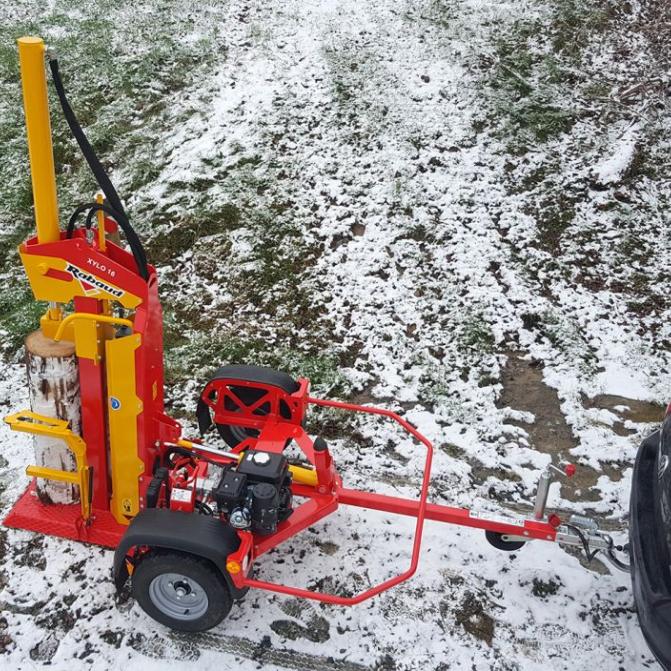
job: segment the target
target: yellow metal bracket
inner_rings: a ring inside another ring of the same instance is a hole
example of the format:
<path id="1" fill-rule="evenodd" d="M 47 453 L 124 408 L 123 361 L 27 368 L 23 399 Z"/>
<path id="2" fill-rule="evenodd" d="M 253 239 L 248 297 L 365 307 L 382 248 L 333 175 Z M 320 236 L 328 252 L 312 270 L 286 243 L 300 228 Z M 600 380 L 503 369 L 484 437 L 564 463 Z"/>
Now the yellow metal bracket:
<path id="1" fill-rule="evenodd" d="M 62 320 L 58 329 L 55 334 L 54 340 L 60 340 L 62 337 L 64 329 L 71 323 L 76 320 L 83 319 L 104 323 L 127 326 L 131 328 L 133 327 L 133 323 L 128 319 L 93 313 L 74 313 L 69 315 Z"/>
<path id="2" fill-rule="evenodd" d="M 136 372 L 136 350 L 141 346 L 141 334 L 136 333 L 126 337 L 110 339 L 105 342 L 105 358 L 107 389 L 109 442 L 110 450 L 109 462 L 112 487 L 110 510 L 119 524 L 127 524 L 140 510 L 139 479 L 145 470 L 145 464 L 138 454 L 138 418 L 144 409 L 142 401 L 137 395 Z"/>
<path id="3" fill-rule="evenodd" d="M 67 421 L 44 416 L 27 410 L 3 418 L 12 430 L 34 434 L 48 436 L 62 440 L 73 453 L 76 461 L 76 472 L 66 471 L 30 465 L 25 469 L 28 476 L 66 482 L 79 486 L 82 517 L 85 521 L 89 520 L 91 515 L 90 502 L 89 477 L 90 469 L 87 464 L 86 455 L 86 445 L 82 438 L 73 433 L 68 427 Z"/>
<path id="4" fill-rule="evenodd" d="M 96 363 L 100 361 L 102 349 L 101 345 L 102 339 L 98 333 L 98 324 L 110 324 L 126 326 L 132 329 L 134 323 L 127 319 L 103 314 L 91 313 L 73 313 L 61 320 L 59 325 L 53 336 L 54 341 L 61 340 L 69 327 L 74 324 L 74 342 L 77 356 L 90 359 Z"/>
<path id="5" fill-rule="evenodd" d="M 63 314 L 59 304 L 56 308 L 49 307 L 42 317 L 40 319 L 40 328 L 45 337 L 54 339 L 53 338 L 56 332 L 57 332 L 62 321 Z M 61 339 L 73 341 L 74 339 L 74 331 L 70 328 L 64 333 L 62 333 Z"/>

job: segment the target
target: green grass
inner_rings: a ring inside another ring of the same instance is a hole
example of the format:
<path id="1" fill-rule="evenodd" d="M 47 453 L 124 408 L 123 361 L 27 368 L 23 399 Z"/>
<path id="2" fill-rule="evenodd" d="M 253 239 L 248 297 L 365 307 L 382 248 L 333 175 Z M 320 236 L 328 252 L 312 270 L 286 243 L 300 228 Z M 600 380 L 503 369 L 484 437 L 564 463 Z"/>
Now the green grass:
<path id="1" fill-rule="evenodd" d="M 548 310 L 540 315 L 541 319 L 539 326 L 540 333 L 566 358 L 576 362 L 579 369 L 588 376 L 592 376 L 597 373 L 598 363 L 597 356 L 586 341 L 579 324 L 573 320 L 553 310 Z"/>
<path id="2" fill-rule="evenodd" d="M 3 160 L 0 166 L 0 216 L 22 227 L 31 220 L 31 194 L 27 179 L 27 150 L 24 137 L 16 39 L 25 34 L 39 34 L 58 55 L 65 86 L 72 105 L 103 162 L 117 166 L 134 165 L 130 183 L 120 185 L 130 191 L 156 178 L 160 169 L 153 149 L 159 134 L 171 130 L 162 126 L 160 102 L 186 86 L 209 67 L 213 58 L 221 58 L 222 50 L 214 51 L 210 45 L 221 40 L 221 25 L 202 22 L 197 28 L 203 37 L 193 40 L 183 40 L 185 30 L 192 21 L 187 3 L 156 4 L 141 0 L 134 4 L 134 15 L 130 21 L 123 6 L 103 0 L 93 0 L 84 14 L 76 9 L 76 3 L 60 0 L 50 8 L 42 8 L 33 21 L 0 20 L 0 142 L 3 147 Z M 63 119 L 58 102 L 50 84 L 50 96 L 54 151 L 62 219 L 67 216 L 76 203 L 89 197 L 97 189 Z M 124 22 L 124 40 L 115 39 L 120 21 Z"/>
<path id="3" fill-rule="evenodd" d="M 489 354 L 493 352 L 495 344 L 495 339 L 488 322 L 482 314 L 476 313 L 468 316 L 458 329 L 460 349 L 483 355 Z"/>
<path id="4" fill-rule="evenodd" d="M 308 377 L 313 387 L 336 394 L 344 394 L 348 389 L 348 384 L 339 371 L 339 358 L 336 354 L 322 353 L 306 353 L 283 347 L 278 347 L 260 338 L 237 337 L 231 334 L 193 333 L 175 340 L 174 335 L 168 334 L 166 338 L 166 344 L 171 346 L 166 355 L 166 383 L 174 384 L 200 378 L 204 383 L 221 365 L 232 363 L 268 366 L 286 372 L 295 377 Z"/>
<path id="5" fill-rule="evenodd" d="M 149 239 L 146 244 L 147 251 L 153 263 L 160 264 L 176 258 L 188 250 L 193 248 L 196 242 L 202 238 L 207 236 L 220 234 L 236 230 L 241 226 L 242 213 L 236 205 L 229 203 L 209 209 L 196 209 L 183 213 L 178 217 L 164 230 L 160 231 Z"/>
<path id="6" fill-rule="evenodd" d="M 163 116 L 164 103 L 207 71 L 215 60 L 226 56 L 221 24 L 207 21 L 207 12 L 195 15 L 187 2 L 157 3 L 145 0 L 134 3 L 131 16 L 129 6 L 104 0 L 91 0 L 84 13 L 73 0 L 60 0 L 33 12 L 30 3 L 17 1 L 12 12 L 0 9 L 0 144 L 3 156 L 0 165 L 0 219 L 4 228 L 0 243 L 0 271 L 4 285 L 14 287 L 13 275 L 20 264 L 14 248 L 33 231 L 32 197 L 24 125 L 16 39 L 25 34 L 39 34 L 58 55 L 61 72 L 70 102 L 103 164 L 122 171 L 112 175 L 123 198 L 156 180 L 163 167 L 161 155 L 155 148 L 172 130 Z M 91 198 L 97 187 L 63 118 L 57 98 L 49 81 L 52 133 L 61 222 L 66 221 L 75 205 Z M 32 329 L 43 310 L 21 290 L 11 289 L 13 308 L 3 308 L 3 327 L 11 333 L 5 350 L 9 355 L 22 344 L 21 328 Z M 188 225 L 198 236 L 240 219 L 234 206 L 211 213 L 211 217 Z M 140 216 L 134 222 L 141 232 L 147 221 Z M 200 37 L 185 39 L 192 32 Z"/>
<path id="7" fill-rule="evenodd" d="M 583 0 L 553 0 L 552 5 L 553 11 L 549 29 L 553 50 L 557 53 L 570 59 L 574 62 L 579 62 L 583 51 L 589 44 L 594 32 L 602 32 L 607 29 L 611 13 L 608 3 L 604 2 Z"/>
<path id="8" fill-rule="evenodd" d="M 39 327 L 39 320 L 46 311 L 47 303 L 35 301 L 32 293 L 25 278 L 16 279 L 13 284 L 4 287 L 0 299 L 0 329 L 4 332 L 2 346 L 3 351 L 7 354 L 13 354 L 22 346 L 26 336 Z"/>
<path id="9" fill-rule="evenodd" d="M 555 0 L 540 5 L 548 15 L 544 18 L 519 19 L 507 28 L 495 44 L 495 61 L 487 79 L 494 111 L 490 121 L 502 138 L 507 138 L 511 152 L 516 155 L 524 154 L 532 145 L 546 142 L 570 131 L 580 115 L 567 102 L 573 98 L 573 88 L 578 80 L 575 70 L 594 33 L 606 30 L 609 19 L 609 9 L 583 0 Z"/>
<path id="10" fill-rule="evenodd" d="M 559 249 L 562 236 L 574 220 L 575 212 L 575 200 L 566 190 L 555 193 L 550 192 L 548 196 L 539 203 L 538 207 L 532 211 L 535 217 L 538 229 L 538 241 L 541 247 L 556 253 Z"/>

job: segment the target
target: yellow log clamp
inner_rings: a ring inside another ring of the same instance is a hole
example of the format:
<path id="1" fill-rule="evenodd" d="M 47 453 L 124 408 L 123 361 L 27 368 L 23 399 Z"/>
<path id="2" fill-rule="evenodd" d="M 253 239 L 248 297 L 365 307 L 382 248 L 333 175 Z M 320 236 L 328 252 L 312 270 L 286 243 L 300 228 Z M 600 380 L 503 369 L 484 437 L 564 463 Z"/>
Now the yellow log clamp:
<path id="1" fill-rule="evenodd" d="M 90 472 L 86 459 L 86 445 L 83 439 L 69 430 L 67 421 L 44 416 L 27 410 L 3 418 L 12 430 L 34 434 L 48 436 L 62 440 L 75 456 L 76 464 L 76 472 L 66 471 L 31 465 L 26 468 L 27 475 L 34 477 L 70 483 L 79 486 L 82 517 L 86 523 L 90 519 L 91 513 L 90 501 L 91 497 L 89 480 Z"/>
<path id="2" fill-rule="evenodd" d="M 89 320 L 95 322 L 119 325 L 122 325 L 131 328 L 133 327 L 133 322 L 127 319 L 102 314 L 88 313 L 81 313 L 74 313 L 69 315 L 62 320 L 59 327 L 56 332 L 53 339 L 58 341 L 62 338 L 64 331 L 68 325 L 77 320 Z"/>

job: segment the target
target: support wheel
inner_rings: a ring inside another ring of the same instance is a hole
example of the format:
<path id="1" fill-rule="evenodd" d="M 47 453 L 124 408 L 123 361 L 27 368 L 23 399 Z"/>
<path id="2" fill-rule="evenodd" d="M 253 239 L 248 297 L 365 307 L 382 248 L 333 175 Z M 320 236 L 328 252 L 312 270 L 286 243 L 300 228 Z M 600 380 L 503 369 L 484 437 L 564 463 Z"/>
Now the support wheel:
<path id="1" fill-rule="evenodd" d="M 512 552 L 521 549 L 526 543 L 526 541 L 509 541 L 503 540 L 503 534 L 487 530 L 485 533 L 487 541 L 495 548 L 503 551 Z"/>
<path id="2" fill-rule="evenodd" d="M 216 424 L 217 431 L 230 448 L 235 448 L 242 442 L 249 438 L 256 438 L 260 435 L 260 431 L 253 428 L 236 425 Z M 263 396 L 265 392 L 259 389 L 249 388 L 240 386 L 232 389 L 245 404 L 250 405 L 258 400 Z M 256 413 L 260 416 L 265 416 L 267 413 L 263 408 Z"/>
<path id="3" fill-rule="evenodd" d="M 292 378 L 288 374 L 265 367 L 246 365 L 229 365 L 219 369 L 211 382 L 224 378 L 232 383 L 229 388 L 246 406 L 250 406 L 260 401 L 267 393 L 267 388 L 254 386 L 254 383 L 275 387 L 287 394 L 291 394 L 299 390 L 299 384 Z M 233 424 L 216 423 L 217 431 L 230 448 L 235 448 L 244 441 L 250 438 L 258 438 L 260 431 L 254 428 Z M 197 414 L 200 428 L 202 435 L 209 427 L 211 422 L 209 410 L 201 397 L 198 405 Z M 288 421 L 292 419 L 292 410 L 283 398 L 279 403 L 279 413 L 282 418 Z M 270 407 L 268 403 L 263 403 L 252 412 L 259 418 L 265 417 L 268 413 Z M 228 397 L 225 402 L 226 410 L 233 413 L 241 411 Z M 239 380 L 241 385 L 233 384 Z M 290 438 L 285 445 L 291 443 Z"/>
<path id="4" fill-rule="evenodd" d="M 229 589 L 219 571 L 209 562 L 193 555 L 174 552 L 153 552 L 144 557 L 135 569 L 132 576 L 132 594 L 144 611 L 151 617 L 162 624 L 176 630 L 190 632 L 200 632 L 210 629 L 220 623 L 229 613 L 232 606 L 232 599 Z"/>

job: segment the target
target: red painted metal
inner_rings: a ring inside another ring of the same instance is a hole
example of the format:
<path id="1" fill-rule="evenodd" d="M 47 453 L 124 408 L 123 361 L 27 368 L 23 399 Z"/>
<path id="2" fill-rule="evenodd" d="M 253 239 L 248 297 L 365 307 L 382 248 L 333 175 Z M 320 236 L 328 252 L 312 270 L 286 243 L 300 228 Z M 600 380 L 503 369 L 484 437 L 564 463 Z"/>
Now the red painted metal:
<path id="1" fill-rule="evenodd" d="M 33 480 L 2 522 L 5 526 L 69 539 L 115 549 L 126 530 L 126 526 L 118 524 L 108 510 L 93 509 L 91 525 L 86 526 L 81 517 L 81 508 L 79 503 L 66 505 L 58 504 L 42 504 L 35 493 L 35 485 Z"/>
<path id="2" fill-rule="evenodd" d="M 506 521 L 482 517 L 469 509 L 452 507 L 428 503 L 426 509 L 426 519 L 444 523 L 491 531 L 504 534 L 527 536 L 531 539 L 548 540 L 554 540 L 557 532 L 550 524 L 534 520 L 521 520 L 519 525 L 512 520 Z M 418 501 L 343 488 L 339 488 L 337 493 L 339 504 L 347 505 L 407 516 L 417 517 L 418 507 Z"/>
<path id="3" fill-rule="evenodd" d="M 409 422 L 391 410 L 309 397 L 309 380 L 300 378 L 298 391 L 290 394 L 271 385 L 232 379 L 216 379 L 208 383 L 201 397 L 209 407 L 216 423 L 257 428 L 260 436 L 245 440 L 234 449 L 238 452 L 252 448 L 282 453 L 289 439 L 296 442 L 317 473 L 317 486 L 292 484 L 293 494 L 308 499 L 294 509 L 290 517 L 279 524 L 276 533 L 265 536 L 239 531 L 240 548 L 228 558 L 232 568 L 231 576 L 237 587 L 253 587 L 337 605 L 353 605 L 370 598 L 410 578 L 418 567 L 425 519 L 541 540 L 556 541 L 556 531 L 549 522 L 528 519 L 518 521 L 480 516 L 467 509 L 432 504 L 427 501 L 433 450 L 432 443 Z M 409 566 L 404 571 L 352 597 L 346 597 L 268 582 L 249 577 L 254 560 L 335 511 L 340 504 L 354 506 L 416 518 Z M 144 497 L 156 461 L 168 448 L 165 444 L 181 438 L 181 425 L 164 413 L 163 345 L 162 316 L 155 269 L 150 266 L 148 283 L 139 277 L 133 255 L 108 240 L 106 252 L 99 251 L 95 237 L 90 244 L 82 231 L 77 231 L 73 239 L 41 244 L 34 238 L 25 243 L 24 252 L 60 258 L 98 275 L 141 299 L 134 313 L 133 331 L 143 336 L 135 356 L 137 397 L 142 400 L 142 409 L 137 419 L 138 455 L 145 465 L 144 478 L 138 478 L 139 496 Z M 328 450 L 317 450 L 302 426 L 307 406 L 312 405 L 380 416 L 395 422 L 427 448 L 418 499 L 409 499 L 344 488 Z M 104 399 L 105 393 L 102 366 L 80 358 L 83 418 L 89 463 L 94 467 L 93 519 L 88 527 L 82 522 L 80 505 L 44 505 L 35 497 L 32 483 L 5 519 L 5 525 L 111 547 L 116 546 L 127 527 L 117 523 L 108 511 L 108 499 Z M 101 304 L 94 298 L 76 298 L 75 311 L 98 312 Z M 247 405 L 234 390 L 240 386 L 262 390 L 262 395 Z M 75 282 L 72 277 L 58 276 L 53 279 Z M 170 507 L 183 509 L 179 502 L 167 502 Z M 185 508 L 193 510 L 193 496 Z M 173 481 L 173 489 L 181 486 Z"/>
<path id="4" fill-rule="evenodd" d="M 211 409 L 216 423 L 227 425 L 239 425 L 262 430 L 270 423 L 286 423 L 299 426 L 303 420 L 306 405 L 305 400 L 308 389 L 307 384 L 299 384 L 298 391 L 290 394 L 274 385 L 229 378 L 216 378 L 208 382 L 200 397 Z M 263 393 L 259 397 L 248 404 L 236 393 L 235 388 L 249 388 Z"/>
<path id="5" fill-rule="evenodd" d="M 432 445 L 415 427 L 392 411 L 336 401 L 308 398 L 307 403 L 350 411 L 379 415 L 394 420 L 427 448 L 427 453 L 419 499 L 413 500 L 344 488 L 333 468 L 329 452 L 312 451 L 310 460 L 318 471 L 318 483 L 328 482 L 329 496 L 325 497 L 316 493 L 313 487 L 293 484 L 292 489 L 295 495 L 308 497 L 310 506 L 303 504 L 278 529 L 277 533 L 267 537 L 257 537 L 247 532 L 240 532 L 241 547 L 228 558 L 247 569 L 231 576 L 238 587 L 251 587 L 336 605 L 354 605 L 370 598 L 410 578 L 418 566 L 424 519 L 535 539 L 550 541 L 556 540 L 556 530 L 545 521 L 525 520 L 489 519 L 465 509 L 427 503 L 432 450 Z M 256 558 L 337 509 L 339 504 L 354 506 L 417 518 L 409 569 L 353 597 L 346 597 L 269 582 L 249 577 L 251 566 Z M 292 435 L 302 448 L 309 439 L 300 426 Z M 274 423 L 266 429 L 271 437 L 285 437 Z M 265 450 L 264 431 L 256 447 Z M 332 476 L 332 481 L 324 481 L 325 472 Z"/>
<path id="6" fill-rule="evenodd" d="M 190 513 L 194 511 L 196 498 L 196 481 L 197 477 L 202 477 L 206 474 L 208 464 L 204 461 L 198 462 L 196 465 L 191 457 L 186 457 L 176 460 L 174 467 L 170 471 L 169 476 L 171 493 L 169 501 L 169 508 L 172 510 Z"/>
<path id="7" fill-rule="evenodd" d="M 100 362 L 78 356 L 79 377 L 82 421 L 82 435 L 87 447 L 87 463 L 93 469 L 92 506 L 104 510 L 109 507 L 110 493 L 108 467 L 104 365 Z M 75 311 L 80 312 L 98 314 L 102 311 L 100 301 L 93 298 L 77 297 L 74 300 Z"/>
<path id="8" fill-rule="evenodd" d="M 155 267 L 148 265 L 149 277 L 147 282 L 139 276 L 133 254 L 108 240 L 105 252 L 99 250 L 96 235 L 90 243 L 82 229 L 76 230 L 70 240 L 62 232 L 60 241 L 49 243 L 39 243 L 36 237 L 27 240 L 22 247 L 24 253 L 58 258 L 89 272 L 139 298 L 140 302 L 135 309 L 132 331 L 141 335 L 141 343 L 135 352 L 136 394 L 142 400 L 142 409 L 137 418 L 138 455 L 146 467 L 142 477 L 138 478 L 139 496 L 144 499 L 151 477 L 154 463 L 159 454 L 158 441 L 163 440 L 177 440 L 181 434 L 181 425 L 164 413 L 163 321 Z M 80 378 L 81 398 L 84 426 L 91 429 L 94 460 L 94 485 L 93 494 L 96 505 L 108 507 L 109 490 L 107 484 L 107 466 L 102 462 L 103 452 L 100 446 L 101 432 L 100 425 L 105 423 L 106 409 L 100 410 L 100 401 L 106 397 L 100 380 L 101 366 L 80 357 Z M 72 285 L 75 312 L 100 312 L 100 301 L 94 297 L 83 299 L 75 295 L 78 282 L 70 275 L 63 283 Z"/>
<path id="9" fill-rule="evenodd" d="M 288 586 L 250 578 L 242 574 L 237 574 L 236 581 L 240 586 L 252 587 L 339 605 L 354 605 L 370 598 L 410 578 L 416 571 L 419 559 L 424 521 L 426 515 L 428 491 L 433 451 L 432 443 L 408 422 L 392 411 L 384 409 L 312 398 L 308 398 L 307 402 L 317 405 L 383 416 L 396 422 L 426 447 L 426 454 L 419 498 L 415 503 L 417 508 L 414 514 L 416 521 L 410 564 L 405 571 L 353 597 L 342 597 L 337 595 Z M 274 535 L 255 540 L 252 549 L 252 561 L 260 554 L 273 548 L 302 529 L 314 523 L 326 515 L 336 510 L 338 505 L 338 494 L 318 500 L 315 494 L 308 503 L 301 505 Z M 313 451 L 311 460 L 317 470 L 319 487 L 326 489 L 325 481 L 339 492 L 339 481 L 331 469 L 331 459 L 328 451 L 318 452 Z M 239 560 L 239 551 L 230 557 Z"/>

